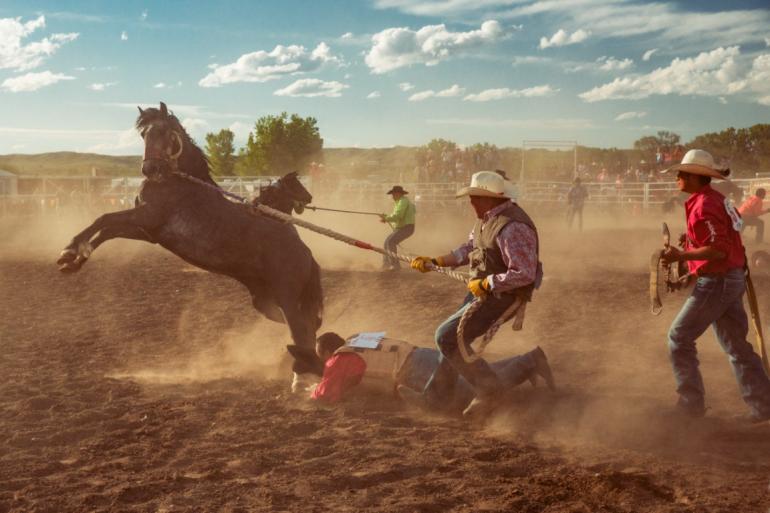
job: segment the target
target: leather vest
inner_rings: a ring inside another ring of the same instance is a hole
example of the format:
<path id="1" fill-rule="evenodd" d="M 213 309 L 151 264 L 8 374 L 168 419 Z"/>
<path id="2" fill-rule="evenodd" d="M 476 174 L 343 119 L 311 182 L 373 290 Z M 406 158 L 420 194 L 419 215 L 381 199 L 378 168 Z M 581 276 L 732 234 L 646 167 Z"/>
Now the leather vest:
<path id="1" fill-rule="evenodd" d="M 377 348 L 362 348 L 345 345 L 336 350 L 335 354 L 348 352 L 356 354 L 366 362 L 366 369 L 362 378 L 360 385 L 372 390 L 387 393 L 394 393 L 400 369 L 416 346 L 403 341 L 385 338 L 381 340 Z"/>
<path id="2" fill-rule="evenodd" d="M 501 230 L 508 224 L 512 222 L 518 222 L 524 224 L 533 230 L 536 235 L 538 259 L 535 281 L 531 284 L 504 292 L 517 294 L 530 301 L 533 290 L 539 287 L 542 280 L 542 265 L 539 259 L 539 238 L 534 223 L 525 211 L 515 203 L 511 203 L 508 207 L 487 221 L 477 220 L 473 230 L 473 249 L 469 255 L 471 279 L 483 278 L 492 274 L 499 274 L 507 271 L 507 267 L 503 259 L 502 251 L 498 246 L 496 239 Z"/>

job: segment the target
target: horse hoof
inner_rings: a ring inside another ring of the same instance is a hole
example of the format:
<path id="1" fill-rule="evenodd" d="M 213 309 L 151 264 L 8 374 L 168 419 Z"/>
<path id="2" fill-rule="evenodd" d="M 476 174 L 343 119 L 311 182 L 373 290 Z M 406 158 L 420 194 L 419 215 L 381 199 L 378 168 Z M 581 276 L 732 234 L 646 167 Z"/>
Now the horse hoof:
<path id="1" fill-rule="evenodd" d="M 61 267 L 74 261 L 77 257 L 77 252 L 72 249 L 66 249 L 61 252 L 59 257 L 57 260 L 57 264 Z"/>

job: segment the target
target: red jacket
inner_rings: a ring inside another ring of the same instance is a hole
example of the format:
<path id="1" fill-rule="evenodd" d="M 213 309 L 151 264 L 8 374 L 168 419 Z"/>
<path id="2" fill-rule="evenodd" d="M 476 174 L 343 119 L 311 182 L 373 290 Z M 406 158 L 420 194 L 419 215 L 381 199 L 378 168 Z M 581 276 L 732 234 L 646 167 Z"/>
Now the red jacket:
<path id="1" fill-rule="evenodd" d="M 685 204 L 687 224 L 687 250 L 709 246 L 722 252 L 727 256 L 723 259 L 710 261 L 700 260 L 687 261 L 690 272 L 699 275 L 706 274 L 723 274 L 731 269 L 744 267 L 745 261 L 745 250 L 740 237 L 740 233 L 733 228 L 733 223 L 726 209 L 725 197 L 707 185 L 696 193 L 692 194 Z"/>
<path id="2" fill-rule="evenodd" d="M 363 358 L 353 353 L 342 352 L 334 355 L 326 361 L 322 379 L 313 392 L 311 398 L 329 403 L 334 403 L 340 401 L 345 393 L 351 388 L 359 384 L 366 370 L 366 363 Z"/>

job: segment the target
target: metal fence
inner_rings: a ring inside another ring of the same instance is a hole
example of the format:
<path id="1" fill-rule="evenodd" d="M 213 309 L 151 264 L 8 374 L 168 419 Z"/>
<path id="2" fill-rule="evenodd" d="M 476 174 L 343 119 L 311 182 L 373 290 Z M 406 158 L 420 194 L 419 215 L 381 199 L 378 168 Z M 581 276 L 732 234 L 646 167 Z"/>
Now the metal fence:
<path id="1" fill-rule="evenodd" d="M 85 177 L 19 177 L 19 194 L 0 195 L 0 216 L 53 214 L 68 208 L 86 208 L 98 211 L 118 210 L 132 207 L 144 178 L 140 177 L 99 178 Z M 588 191 L 587 207 L 604 208 L 643 213 L 659 207 L 676 196 L 678 192 L 675 182 L 660 182 L 644 183 L 638 182 L 606 183 L 584 183 Z M 386 203 L 385 193 L 393 184 L 350 179 L 329 183 L 312 183 L 308 176 L 300 178 L 308 189 L 325 202 L 368 209 Z M 457 207 L 455 192 L 466 183 L 442 182 L 438 183 L 401 183 L 422 211 L 440 210 Z M 566 195 L 572 185 L 568 182 L 525 182 L 517 185 L 519 201 L 526 205 L 558 208 L 566 204 Z M 217 177 L 217 181 L 223 189 L 250 199 L 260 194 L 260 190 L 278 177 Z M 751 194 L 759 187 L 770 188 L 770 177 L 731 180 L 740 194 L 732 196 L 735 202 L 741 201 L 741 196 Z"/>

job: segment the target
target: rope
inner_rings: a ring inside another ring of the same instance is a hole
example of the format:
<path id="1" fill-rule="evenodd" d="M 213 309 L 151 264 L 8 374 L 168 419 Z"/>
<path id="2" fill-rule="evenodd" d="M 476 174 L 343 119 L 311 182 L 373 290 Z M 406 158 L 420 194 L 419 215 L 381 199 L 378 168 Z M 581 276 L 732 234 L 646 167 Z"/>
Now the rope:
<path id="1" fill-rule="evenodd" d="M 297 218 L 262 204 L 257 203 L 251 208 L 265 215 L 282 221 L 288 224 L 298 225 L 306 229 L 359 248 L 373 251 L 409 263 L 413 260 L 413 257 L 391 252 L 326 228 L 321 227 Z M 465 344 L 464 333 L 465 326 L 472 315 L 482 306 L 484 299 L 478 297 L 466 310 L 460 320 L 457 332 L 458 347 L 463 358 L 467 363 L 471 363 L 480 358 L 484 350 L 499 329 L 522 305 L 522 300 L 518 297 L 490 327 L 485 334 L 474 354 L 469 354 Z M 237 201 L 249 205 L 249 201 L 241 196 L 231 193 L 197 178 L 180 172 L 172 172 L 176 175 L 193 182 L 203 185 Z M 432 266 L 433 271 L 438 272 L 465 284 L 469 281 L 468 275 L 444 267 Z M 467 344 L 469 348 L 473 340 L 469 340 Z"/>
<path id="2" fill-rule="evenodd" d="M 315 206 L 306 205 L 305 208 L 315 211 L 319 210 L 324 211 L 347 213 L 379 216 L 382 214 L 374 212 L 357 211 L 336 209 L 319 207 Z"/>
<path id="3" fill-rule="evenodd" d="M 326 228 L 321 227 L 297 218 L 262 204 L 256 204 L 251 207 L 268 216 L 290 224 L 298 225 L 309 230 L 359 248 L 373 251 L 408 263 L 412 262 L 413 257 L 391 252 Z M 241 196 L 231 193 L 197 178 L 180 172 L 172 172 L 176 175 L 193 182 L 203 185 L 237 201 L 249 205 L 249 201 Z M 446 268 L 433 266 L 433 270 L 463 283 L 468 283 L 467 275 Z"/>
<path id="4" fill-rule="evenodd" d="M 465 341 L 464 334 L 465 326 L 474 313 L 483 305 L 485 299 L 479 298 L 475 299 L 468 307 L 463 314 L 458 324 L 457 333 L 458 348 L 463 360 L 467 363 L 472 363 L 479 359 L 485 349 L 499 329 L 522 305 L 522 300 L 517 297 L 515 301 L 502 313 L 486 332 L 483 337 L 477 348 L 473 350 L 473 354 L 469 354 L 468 350 L 473 342 L 473 340 Z"/>

